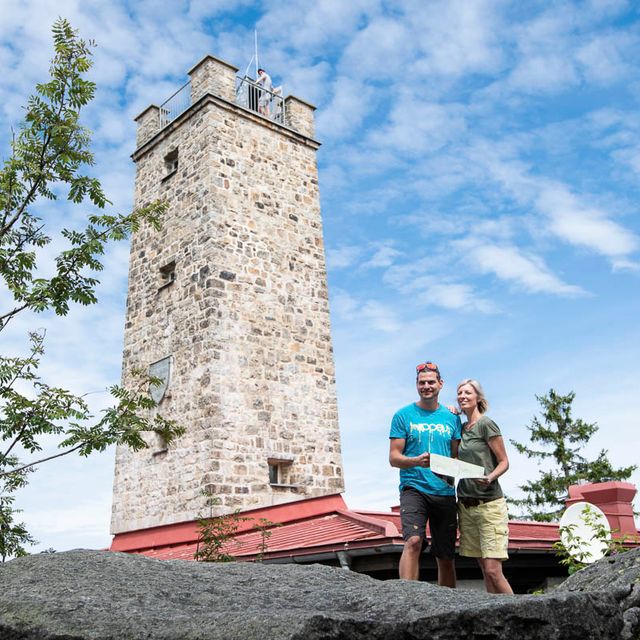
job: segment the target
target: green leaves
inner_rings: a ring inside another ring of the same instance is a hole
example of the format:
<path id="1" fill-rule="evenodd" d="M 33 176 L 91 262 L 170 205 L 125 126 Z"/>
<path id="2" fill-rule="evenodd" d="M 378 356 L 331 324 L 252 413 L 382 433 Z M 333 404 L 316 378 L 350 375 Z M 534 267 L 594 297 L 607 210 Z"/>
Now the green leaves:
<path id="1" fill-rule="evenodd" d="M 21 511 L 12 507 L 14 496 L 0 495 L 0 561 L 4 563 L 7 558 L 18 557 L 28 554 L 23 546 L 37 543 L 28 532 L 24 524 L 15 522 L 14 516 Z"/>
<path id="2" fill-rule="evenodd" d="M 103 269 L 102 258 L 110 242 L 124 240 L 144 224 L 159 230 L 167 203 L 155 202 L 130 213 L 96 212 L 110 205 L 98 179 L 87 172 L 95 160 L 90 148 L 91 132 L 80 124 L 81 110 L 94 98 L 95 84 L 83 76 L 91 68 L 93 43 L 82 40 L 66 20 L 60 18 L 53 26 L 54 56 L 51 63 L 49 81 L 36 85 L 36 94 L 28 99 L 23 122 L 11 141 L 11 153 L 0 169 L 0 275 L 13 302 L 0 311 L 0 332 L 20 313 L 51 311 L 66 316 L 72 304 L 88 305 L 96 303 L 97 276 Z M 95 417 L 82 396 L 43 381 L 38 371 L 44 351 L 44 332 L 31 332 L 27 356 L 13 357 L 0 356 L 0 558 L 24 554 L 23 545 L 33 542 L 23 525 L 13 521 L 12 494 L 27 482 L 28 473 L 46 461 L 76 453 L 84 457 L 118 443 L 137 450 L 147 447 L 146 435 L 155 431 L 168 445 L 185 431 L 172 421 L 150 414 L 155 404 L 148 392 L 151 379 L 143 372 L 137 372 L 130 387 L 112 386 L 113 405 Z M 45 223 L 31 209 L 39 199 L 55 200 L 64 191 L 70 204 L 88 204 L 92 210 L 79 228 L 64 228 L 55 236 L 46 232 Z M 55 241 L 60 248 L 48 273 L 37 263 L 42 250 Z M 44 439 L 58 443 L 54 453 L 42 454 Z M 17 451 L 31 458 L 18 460 Z"/>
<path id="3" fill-rule="evenodd" d="M 240 509 L 236 510 L 230 513 L 217 516 L 203 517 L 198 520 L 198 527 L 199 533 L 197 549 L 194 555 L 195 561 L 210 562 L 228 562 L 236 560 L 230 552 L 234 537 L 241 523 L 249 519 L 240 515 Z M 212 512 L 214 507 L 219 506 L 221 502 L 218 497 L 205 490 L 203 494 L 206 498 L 206 503 Z"/>
<path id="4" fill-rule="evenodd" d="M 627 551 L 629 545 L 638 543 L 638 536 L 616 535 L 618 531 L 610 531 L 603 521 L 588 504 L 584 510 L 581 520 L 585 525 L 580 532 L 576 524 L 561 527 L 559 531 L 561 539 L 552 544 L 561 565 L 567 566 L 569 576 L 587 566 L 594 550 L 593 547 L 601 549 L 606 556 L 613 555 Z"/>
<path id="5" fill-rule="evenodd" d="M 114 444 L 122 444 L 137 451 L 148 446 L 144 436 L 146 432 L 157 433 L 167 445 L 186 432 L 184 428 L 161 416 L 149 417 L 147 411 L 156 405 L 148 393 L 149 385 L 158 381 L 140 372 L 135 373 L 132 389 L 114 386 L 109 390 L 116 403 L 102 412 L 102 417 L 96 422 L 83 398 L 60 388 L 50 386 L 41 381 L 37 373 L 45 334 L 35 333 L 32 337 L 32 351 L 28 358 L 0 358 L 0 401 L 4 403 L 0 419 L 0 434 L 4 451 L 0 450 L 0 479 L 18 488 L 15 477 L 24 479 L 24 472 L 50 460 L 75 452 L 82 456 L 101 451 Z M 61 435 L 57 453 L 23 463 L 9 453 L 18 445 L 28 453 L 36 453 L 42 450 L 39 438 L 45 435 Z M 24 388 L 26 382 L 30 382 L 30 391 L 27 395 L 16 391 L 16 387 Z"/>
<path id="6" fill-rule="evenodd" d="M 579 453 L 584 446 L 599 429 L 596 423 L 587 423 L 581 419 L 574 419 L 571 414 L 572 404 L 576 394 L 572 392 L 564 396 L 551 389 L 546 395 L 536 397 L 542 408 L 542 421 L 535 416 L 528 428 L 531 442 L 543 445 L 546 449 L 534 449 L 524 444 L 511 440 L 512 444 L 518 452 L 530 458 L 545 461 L 547 465 L 554 462 L 556 466 L 540 472 L 537 479 L 525 483 L 519 487 L 528 495 L 522 499 L 509 499 L 510 504 L 523 508 L 527 516 L 537 521 L 556 521 L 564 509 L 568 487 L 580 481 L 597 482 L 628 479 L 637 467 L 631 466 L 615 470 L 608 460 L 606 450 L 601 451 L 597 460 L 589 461 Z"/>
<path id="7" fill-rule="evenodd" d="M 76 204 L 87 202 L 101 209 L 112 203 L 104 195 L 99 179 L 83 173 L 83 169 L 94 164 L 94 157 L 90 150 L 91 132 L 80 124 L 80 111 L 94 98 L 95 84 L 81 76 L 91 68 L 91 45 L 80 38 L 65 19 L 59 19 L 53 26 L 55 51 L 50 70 L 50 81 L 36 85 L 37 94 L 29 98 L 24 119 L 11 145 L 11 155 L 0 171 L 0 274 L 17 303 L 11 308 L 0 311 L 0 332 L 17 313 L 29 310 L 37 313 L 52 308 L 59 316 L 68 313 L 70 303 L 96 304 L 94 290 L 98 280 L 90 274 L 103 269 L 100 259 L 108 242 L 126 239 L 144 223 L 158 229 L 167 204 L 157 202 L 128 214 L 89 215 L 87 226 L 81 230 L 63 229 L 59 237 L 69 244 L 55 259 L 55 272 L 49 277 L 38 274 L 37 250 L 51 243 L 53 238 L 45 234 L 43 221 L 30 210 L 38 198 L 57 199 L 51 185 L 67 186 L 67 200 Z"/>

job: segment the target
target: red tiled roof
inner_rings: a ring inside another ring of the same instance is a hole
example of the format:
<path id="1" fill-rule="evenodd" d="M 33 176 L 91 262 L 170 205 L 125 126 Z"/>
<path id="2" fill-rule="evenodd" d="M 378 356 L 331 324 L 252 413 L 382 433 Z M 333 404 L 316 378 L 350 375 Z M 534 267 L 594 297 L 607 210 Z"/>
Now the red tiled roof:
<path id="1" fill-rule="evenodd" d="M 300 551 L 302 542 L 304 550 L 315 550 L 329 547 L 342 546 L 365 540 L 369 541 L 382 538 L 379 524 L 371 524 L 360 520 L 348 512 L 338 512 L 308 520 L 270 529 L 271 536 L 267 539 L 269 556 L 280 555 L 284 552 Z M 236 556 L 254 555 L 262 540 L 261 532 L 254 531 L 236 536 L 237 547 Z"/>
<path id="2" fill-rule="evenodd" d="M 255 529 L 255 524 L 264 518 L 276 523 L 285 523 L 347 509 L 345 502 L 340 494 L 329 495 L 249 510 L 242 511 L 242 519 L 238 524 L 237 534 Z M 144 549 L 149 549 L 183 543 L 195 542 L 198 537 L 198 520 L 184 522 L 120 533 L 114 537 L 111 547 L 111 551 L 139 552 Z"/>
<path id="3" fill-rule="evenodd" d="M 277 560 L 297 558 L 301 561 L 324 554 L 335 555 L 337 551 L 357 550 L 361 553 L 374 553 L 381 550 L 398 552 L 403 544 L 401 533 L 399 506 L 394 507 L 388 512 L 348 509 L 341 495 L 333 494 L 244 511 L 234 538 L 226 546 L 225 551 L 239 560 L 253 560 L 260 552 L 261 546 L 266 543 L 265 559 Z M 199 529 L 197 520 L 116 534 L 110 550 L 137 553 L 160 559 L 176 559 L 193 560 L 198 546 Z M 604 496 L 608 502 L 592 499 L 602 507 L 614 530 L 636 532 L 631 501 L 635 492 L 635 486 L 629 483 L 611 482 L 570 488 L 571 502 L 584 496 Z M 559 539 L 558 524 L 511 520 L 509 524 L 509 553 L 544 553 L 550 551 L 554 542 Z M 257 526 L 263 518 L 275 524 L 267 529 L 270 534 L 266 539 Z"/>
<path id="4" fill-rule="evenodd" d="M 278 558 L 309 555 L 321 552 L 333 552 L 347 548 L 369 547 L 383 543 L 402 544 L 401 535 L 393 524 L 360 516 L 354 512 L 340 511 L 267 528 L 271 535 L 266 540 L 267 550 L 264 557 Z M 155 546 L 146 544 L 141 548 L 129 551 L 160 559 L 179 559 L 192 560 L 198 547 L 197 534 L 191 541 Z M 225 551 L 239 560 L 252 559 L 259 553 L 264 535 L 258 530 L 254 530 L 237 533 L 232 541 L 225 545 Z"/>
<path id="5" fill-rule="evenodd" d="M 259 554 L 262 542 L 266 542 L 265 559 L 272 559 L 309 556 L 321 553 L 334 553 L 341 550 L 372 549 L 390 545 L 399 547 L 403 544 L 399 513 L 358 510 L 348 510 L 340 495 L 298 501 L 244 512 L 234 539 L 226 545 L 225 551 L 240 560 L 250 560 Z M 193 521 L 116 535 L 110 549 L 132 552 L 160 559 L 177 559 L 192 560 L 198 547 L 198 523 Z M 558 539 L 558 525 L 553 523 L 510 521 L 509 552 L 526 551 L 549 551 Z M 276 524 L 266 529 L 271 533 L 266 539 L 255 525 L 262 517 Z"/>

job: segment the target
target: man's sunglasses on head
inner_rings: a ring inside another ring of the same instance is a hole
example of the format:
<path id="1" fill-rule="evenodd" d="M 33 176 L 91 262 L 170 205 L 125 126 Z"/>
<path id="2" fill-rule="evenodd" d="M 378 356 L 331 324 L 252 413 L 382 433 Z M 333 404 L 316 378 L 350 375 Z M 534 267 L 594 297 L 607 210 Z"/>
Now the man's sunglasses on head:
<path id="1" fill-rule="evenodd" d="M 435 363 L 431 362 L 427 362 L 416 365 L 416 373 L 420 373 L 425 370 L 429 370 L 434 371 L 439 374 L 439 369 L 437 365 Z"/>

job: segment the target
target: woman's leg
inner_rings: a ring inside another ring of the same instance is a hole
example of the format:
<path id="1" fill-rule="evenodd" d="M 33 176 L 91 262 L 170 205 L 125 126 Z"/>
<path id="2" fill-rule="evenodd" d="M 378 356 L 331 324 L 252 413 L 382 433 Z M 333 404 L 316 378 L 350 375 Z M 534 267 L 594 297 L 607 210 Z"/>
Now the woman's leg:
<path id="1" fill-rule="evenodd" d="M 482 571 L 485 585 L 487 592 L 492 593 L 513 594 L 513 591 L 502 571 L 502 561 L 494 558 L 478 558 L 478 562 Z"/>
<path id="2" fill-rule="evenodd" d="M 513 590 L 503 574 L 502 563 L 508 556 L 508 513 L 505 499 L 503 498 L 477 506 L 481 541 L 482 558 L 478 560 L 482 571 L 487 592 L 491 593 L 512 594 Z"/>

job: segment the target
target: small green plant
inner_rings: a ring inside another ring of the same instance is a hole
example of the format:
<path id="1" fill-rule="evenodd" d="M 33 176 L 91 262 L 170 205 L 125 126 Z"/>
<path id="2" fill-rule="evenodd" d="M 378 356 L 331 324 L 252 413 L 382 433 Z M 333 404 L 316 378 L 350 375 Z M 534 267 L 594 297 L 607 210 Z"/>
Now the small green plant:
<path id="1" fill-rule="evenodd" d="M 610 531 L 598 514 L 587 505 L 583 512 L 582 519 L 586 526 L 583 530 L 590 529 L 592 533 L 588 541 L 576 532 L 577 524 L 573 524 L 559 528 L 560 539 L 552 545 L 560 559 L 560 564 L 567 567 L 569 576 L 587 566 L 589 558 L 593 552 L 592 545 L 601 548 L 606 556 L 623 552 L 627 550 L 629 543 L 638 543 L 638 536 L 612 536 L 617 531 Z"/>
<path id="2" fill-rule="evenodd" d="M 257 525 L 254 527 L 260 532 L 261 540 L 258 547 L 259 551 L 255 558 L 255 562 L 262 562 L 268 549 L 268 541 L 272 534 L 273 533 L 272 528 L 282 526 L 281 523 L 275 523 L 266 518 L 260 518 Z"/>
<path id="3" fill-rule="evenodd" d="M 206 498 L 206 504 L 209 508 L 209 516 L 199 518 L 198 522 L 199 536 L 197 548 L 194 556 L 194 560 L 205 562 L 231 562 L 236 558 L 228 552 L 228 543 L 232 540 L 240 524 L 248 519 L 240 515 L 240 508 L 228 514 L 213 516 L 213 509 L 221 504 L 221 499 L 204 489 L 203 494 Z"/>

